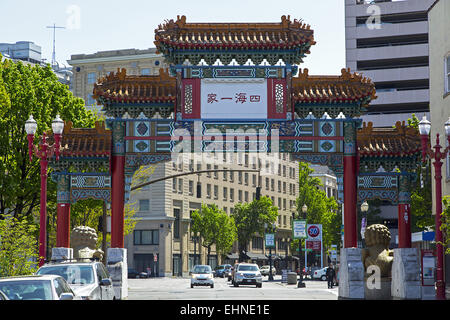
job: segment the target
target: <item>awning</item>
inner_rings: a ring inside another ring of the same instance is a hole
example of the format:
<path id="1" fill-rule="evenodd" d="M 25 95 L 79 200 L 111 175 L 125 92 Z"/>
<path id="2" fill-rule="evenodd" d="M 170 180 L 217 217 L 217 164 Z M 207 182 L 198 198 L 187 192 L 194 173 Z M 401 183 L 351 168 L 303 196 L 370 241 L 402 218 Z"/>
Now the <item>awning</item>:
<path id="1" fill-rule="evenodd" d="M 228 258 L 226 259 L 237 260 L 239 259 L 239 255 L 236 253 L 233 253 L 229 254 L 226 256 Z"/>
<path id="2" fill-rule="evenodd" d="M 268 260 L 268 258 L 263 254 L 247 252 L 246 254 L 249 259 L 254 260 Z"/>

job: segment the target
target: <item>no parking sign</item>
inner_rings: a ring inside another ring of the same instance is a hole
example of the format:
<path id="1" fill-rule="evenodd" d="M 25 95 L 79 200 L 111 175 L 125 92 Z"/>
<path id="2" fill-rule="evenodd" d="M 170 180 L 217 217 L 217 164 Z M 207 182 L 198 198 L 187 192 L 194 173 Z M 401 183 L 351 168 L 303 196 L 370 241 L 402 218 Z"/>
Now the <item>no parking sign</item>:
<path id="1" fill-rule="evenodd" d="M 307 227 L 307 233 L 308 237 L 307 240 L 312 241 L 321 241 L 322 239 L 322 225 L 320 224 L 308 224 Z"/>

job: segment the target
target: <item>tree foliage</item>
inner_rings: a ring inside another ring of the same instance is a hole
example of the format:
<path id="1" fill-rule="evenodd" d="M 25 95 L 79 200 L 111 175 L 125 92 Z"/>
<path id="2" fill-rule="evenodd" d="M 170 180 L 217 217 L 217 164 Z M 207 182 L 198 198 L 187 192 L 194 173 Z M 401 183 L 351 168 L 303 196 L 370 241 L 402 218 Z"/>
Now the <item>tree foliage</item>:
<path id="1" fill-rule="evenodd" d="M 18 219 L 10 216 L 0 220 L 0 277 L 24 275 L 32 274 L 37 270 L 37 266 L 35 262 L 39 256 L 37 242 L 35 235 L 37 229 L 35 225 L 29 222 L 25 219 Z"/>
<path id="2" fill-rule="evenodd" d="M 239 203 L 235 205 L 232 215 L 236 223 L 240 262 L 244 259 L 242 253 L 247 251 L 248 244 L 255 233 L 264 234 L 265 230 L 265 224 L 271 225 L 275 222 L 278 216 L 278 208 L 272 204 L 271 199 L 263 195 L 259 200 L 254 200 L 250 203 Z"/>
<path id="3" fill-rule="evenodd" d="M 25 123 L 32 114 L 38 125 L 34 144 L 39 143 L 38 139 L 44 131 L 49 131 L 52 122 L 58 113 L 64 121 L 72 121 L 75 127 L 92 127 L 96 119 L 91 112 L 85 109 L 83 100 L 73 96 L 66 85 L 61 84 L 48 64 L 46 67 L 25 65 L 21 62 L 15 62 L 6 59 L 0 63 L 0 214 L 8 213 L 14 217 L 19 218 L 31 215 L 34 209 L 39 207 L 40 181 L 40 171 L 39 160 L 35 156 L 30 164 L 28 156 L 28 144 L 25 129 Z M 56 184 L 48 178 L 48 202 L 56 202 Z"/>
<path id="4" fill-rule="evenodd" d="M 194 211 L 191 215 L 192 222 L 191 223 L 191 233 L 202 238 L 202 246 L 207 247 L 208 262 L 212 246 L 215 245 L 217 253 L 222 255 L 228 253 L 236 239 L 236 228 L 233 217 L 229 216 L 226 212 L 220 209 L 214 204 L 209 206 L 204 204 L 202 204 L 201 210 Z"/>
<path id="5" fill-rule="evenodd" d="M 322 224 L 323 240 L 323 244 L 324 248 L 328 248 L 333 244 L 339 244 L 340 240 L 341 214 L 336 201 L 334 198 L 327 198 L 326 193 L 318 188 L 322 185 L 321 180 L 310 175 L 315 171 L 307 164 L 309 163 L 299 162 L 299 192 L 296 201 L 296 218 L 305 218 L 302 212 L 302 208 L 306 203 L 307 209 L 306 219 L 308 224 Z M 294 241 L 292 244 L 293 248 L 298 248 L 298 241 Z"/>

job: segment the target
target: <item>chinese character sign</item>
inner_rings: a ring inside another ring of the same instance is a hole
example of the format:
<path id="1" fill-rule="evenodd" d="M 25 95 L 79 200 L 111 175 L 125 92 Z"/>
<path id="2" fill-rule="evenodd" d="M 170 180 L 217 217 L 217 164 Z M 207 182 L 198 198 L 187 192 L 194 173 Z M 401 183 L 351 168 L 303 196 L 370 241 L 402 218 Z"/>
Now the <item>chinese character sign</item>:
<path id="1" fill-rule="evenodd" d="M 219 79 L 203 79 L 201 83 L 201 117 L 204 119 L 267 119 L 267 83 L 265 79 L 248 79 L 244 81 L 241 79 L 235 81 Z"/>

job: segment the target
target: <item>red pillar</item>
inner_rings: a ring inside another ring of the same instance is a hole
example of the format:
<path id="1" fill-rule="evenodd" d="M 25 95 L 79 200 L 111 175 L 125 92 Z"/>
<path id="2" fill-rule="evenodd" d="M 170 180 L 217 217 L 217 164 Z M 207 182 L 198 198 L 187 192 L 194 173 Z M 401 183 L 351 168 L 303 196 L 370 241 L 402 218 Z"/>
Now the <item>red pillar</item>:
<path id="1" fill-rule="evenodd" d="M 412 243 L 411 238 L 411 230 L 410 223 L 411 225 L 410 209 L 410 205 L 405 203 L 399 203 L 398 206 L 398 243 L 398 248 L 411 248 Z"/>
<path id="2" fill-rule="evenodd" d="M 44 156 L 40 159 L 40 173 L 41 181 L 40 204 L 40 223 L 39 246 L 39 266 L 42 266 L 45 262 L 46 258 L 47 234 L 46 230 L 47 226 L 47 207 L 46 209 L 47 201 L 47 175 L 48 161 L 46 157 L 47 148 L 47 144 L 41 144 L 41 152 Z"/>
<path id="3" fill-rule="evenodd" d="M 70 203 L 58 203 L 57 208 L 57 230 L 56 247 L 60 247 L 69 248 L 70 246 Z"/>
<path id="4" fill-rule="evenodd" d="M 444 249 L 442 244 L 443 238 L 442 231 L 440 230 L 441 224 L 442 202 L 442 160 L 436 158 L 433 163 L 435 170 L 435 191 L 436 207 L 435 222 L 436 228 L 435 232 L 436 252 L 437 257 L 436 280 L 436 300 L 446 300 L 445 296 L 446 294 L 445 290 L 444 269 Z M 440 153 L 439 148 L 438 149 L 436 153 Z M 439 145 L 439 140 L 437 140 L 437 145 Z"/>
<path id="5" fill-rule="evenodd" d="M 112 160 L 111 201 L 111 248 L 124 248 L 124 205 L 125 183 L 125 176 L 124 172 L 125 164 L 125 155 L 112 155 Z"/>
<path id="6" fill-rule="evenodd" d="M 357 247 L 357 185 L 356 177 L 357 169 L 356 164 L 357 160 L 355 155 L 344 155 L 343 159 L 344 163 L 344 172 L 343 176 L 344 190 L 344 248 Z"/>

